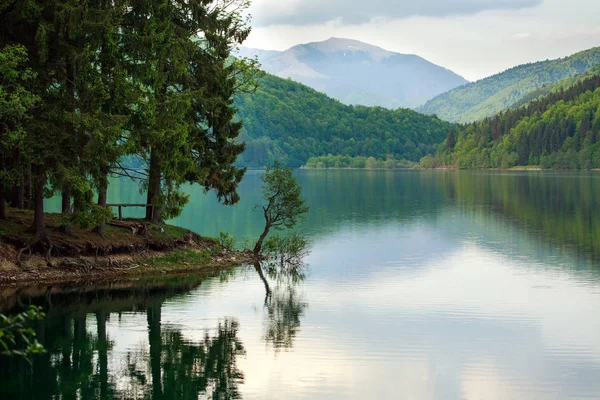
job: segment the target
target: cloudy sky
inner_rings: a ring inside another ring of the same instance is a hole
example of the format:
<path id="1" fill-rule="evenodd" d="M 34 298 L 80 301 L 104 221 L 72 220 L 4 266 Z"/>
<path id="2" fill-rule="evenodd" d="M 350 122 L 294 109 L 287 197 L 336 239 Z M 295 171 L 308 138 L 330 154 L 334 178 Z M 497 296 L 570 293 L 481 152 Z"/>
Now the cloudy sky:
<path id="1" fill-rule="evenodd" d="M 561 57 L 596 46 L 600 46 L 600 0 L 350 0 L 253 0 L 250 10 L 253 18 L 253 31 L 245 46 L 265 49 L 284 50 L 296 44 L 324 40 L 330 37 L 340 37 L 361 40 L 396 52 L 417 54 L 435 63 L 446 67 L 471 80 L 477 80 L 522 63 Z"/>

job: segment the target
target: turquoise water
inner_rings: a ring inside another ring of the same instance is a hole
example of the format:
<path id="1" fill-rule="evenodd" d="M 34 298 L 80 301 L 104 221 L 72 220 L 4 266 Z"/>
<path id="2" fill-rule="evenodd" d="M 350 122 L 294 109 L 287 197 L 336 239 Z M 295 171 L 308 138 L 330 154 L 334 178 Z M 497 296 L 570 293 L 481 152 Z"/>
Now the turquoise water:
<path id="1" fill-rule="evenodd" d="M 600 174 L 532 172 L 298 171 L 297 175 L 312 211 L 301 229 L 312 243 L 303 281 L 271 280 L 272 296 L 266 299 L 264 286 L 253 267 L 213 275 L 84 286 L 76 288 L 45 287 L 0 290 L 0 308 L 22 307 L 31 302 L 46 306 L 49 318 L 35 327 L 50 353 L 35 360 L 32 367 L 16 360 L 0 363 L 0 392 L 2 399 L 22 398 L 285 399 L 598 399 L 600 384 Z M 262 230 L 260 215 L 251 208 L 260 198 L 260 183 L 255 172 L 249 172 L 240 188 L 243 202 L 233 207 L 218 206 L 213 195 L 205 195 L 201 189 L 190 187 L 191 203 L 174 223 L 213 237 L 226 230 L 236 236 L 240 245 L 257 237 Z M 143 202 L 138 191 L 129 181 L 116 181 L 111 187 L 109 202 Z M 132 216 L 142 210 L 126 210 Z"/>

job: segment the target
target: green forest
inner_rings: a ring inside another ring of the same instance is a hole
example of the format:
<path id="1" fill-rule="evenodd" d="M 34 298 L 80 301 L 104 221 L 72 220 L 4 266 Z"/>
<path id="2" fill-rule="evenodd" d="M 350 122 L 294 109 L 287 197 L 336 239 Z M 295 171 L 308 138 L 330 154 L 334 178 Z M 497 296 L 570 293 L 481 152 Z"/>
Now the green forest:
<path id="1" fill-rule="evenodd" d="M 394 169 L 411 168 L 417 163 L 404 159 L 396 160 L 393 156 L 389 156 L 385 159 L 377 159 L 373 157 L 356 156 L 356 157 L 337 155 L 338 156 L 331 155 L 316 157 L 311 157 L 304 166 L 304 168 L 311 169 L 327 169 L 331 168 L 356 169 Z"/>
<path id="2" fill-rule="evenodd" d="M 0 2 L 0 179 L 0 219 L 6 218 L 5 200 L 14 207 L 35 209 L 30 246 L 52 247 L 45 228 L 44 199 L 57 194 L 62 196 L 61 230 L 68 234 L 74 225 L 93 228 L 102 236 L 109 211 L 105 205 L 110 176 L 127 176 L 140 181 L 147 195 L 147 219 L 157 222 L 177 216 L 189 198 L 179 189 L 186 183 L 198 184 L 216 192 L 220 201 L 229 204 L 238 201 L 237 187 L 245 172 L 233 164 L 245 147 L 238 139 L 242 123 L 235 120 L 234 94 L 254 90 L 255 61 L 232 59 L 232 53 L 250 34 L 250 25 L 245 13 L 249 3 L 244 0 L 189 2 L 174 2 L 158 0 L 10 1 Z M 126 157 L 136 160 L 144 168 L 134 171 L 120 163 Z"/>
<path id="3" fill-rule="evenodd" d="M 568 169 L 595 169 L 600 167 L 600 76 L 593 76 L 574 84 L 568 89 L 552 93 L 517 109 L 509 110 L 487 119 L 451 130 L 435 156 L 426 156 L 420 161 L 423 168 L 447 167 L 466 169 L 491 168 L 508 168 L 516 166 L 534 165 L 543 168 Z"/>
<path id="4" fill-rule="evenodd" d="M 286 80 L 267 74 L 258 80 L 258 88 L 255 93 L 237 95 L 238 117 L 244 122 L 240 139 L 246 143 L 246 149 L 237 164 L 252 167 L 263 167 L 278 159 L 287 166 L 298 167 L 304 165 L 310 158 L 329 155 L 373 157 L 382 161 L 391 156 L 398 160 L 402 159 L 417 161 L 426 154 L 432 153 L 443 140 L 452 125 L 435 117 L 426 116 L 408 109 L 389 110 L 379 107 L 347 106 L 308 87 L 290 80 Z"/>
<path id="5" fill-rule="evenodd" d="M 532 92 L 550 84 L 581 74 L 600 63 L 600 47 L 596 47 L 565 58 L 520 65 L 503 72 L 470 84 L 464 85 L 434 98 L 417 110 L 426 114 L 434 114 L 447 121 L 467 123 L 492 116 L 518 102 Z"/>

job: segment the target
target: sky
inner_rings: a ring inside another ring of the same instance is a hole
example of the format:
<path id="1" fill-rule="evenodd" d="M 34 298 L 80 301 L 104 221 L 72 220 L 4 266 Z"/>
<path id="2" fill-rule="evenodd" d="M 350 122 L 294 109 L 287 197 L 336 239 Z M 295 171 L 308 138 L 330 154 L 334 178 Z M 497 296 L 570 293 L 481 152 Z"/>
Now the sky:
<path id="1" fill-rule="evenodd" d="M 355 39 L 401 53 L 416 54 L 453 71 L 472 81 L 486 77 L 523 63 L 563 57 L 579 51 L 600 45 L 600 0 L 353 0 L 252 0 L 251 9 L 253 31 L 244 46 L 272 50 L 284 50 L 296 44 L 325 40 L 331 37 Z"/>

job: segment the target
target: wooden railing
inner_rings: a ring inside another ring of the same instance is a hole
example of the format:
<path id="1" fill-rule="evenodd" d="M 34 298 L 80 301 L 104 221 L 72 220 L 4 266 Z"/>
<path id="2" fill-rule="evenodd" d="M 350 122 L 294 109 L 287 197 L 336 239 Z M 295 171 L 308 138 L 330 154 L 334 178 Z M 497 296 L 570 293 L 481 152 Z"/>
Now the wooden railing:
<path id="1" fill-rule="evenodd" d="M 142 207 L 146 208 L 150 207 L 152 211 L 151 212 L 153 217 L 154 210 L 153 206 L 150 204 L 106 204 L 106 207 L 118 207 L 118 219 L 121 220 L 123 219 L 122 214 L 122 208 L 129 207 Z"/>

